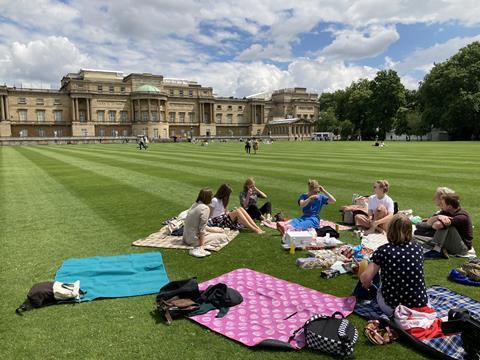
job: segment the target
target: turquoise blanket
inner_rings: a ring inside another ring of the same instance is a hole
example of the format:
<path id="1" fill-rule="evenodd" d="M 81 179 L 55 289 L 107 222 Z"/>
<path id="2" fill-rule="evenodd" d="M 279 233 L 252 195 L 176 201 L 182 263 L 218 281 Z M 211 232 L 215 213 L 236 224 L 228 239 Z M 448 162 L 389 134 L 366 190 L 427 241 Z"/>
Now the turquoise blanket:
<path id="1" fill-rule="evenodd" d="M 77 259 L 69 259 L 65 261 L 57 272 L 55 278 L 56 281 L 70 283 L 80 279 L 80 288 L 88 293 L 80 301 L 90 301 L 99 298 L 111 298 L 144 295 L 157 293 L 161 287 L 169 282 L 160 252 L 151 252 L 149 253 L 124 255 L 116 256 L 101 256 L 89 258 Z"/>

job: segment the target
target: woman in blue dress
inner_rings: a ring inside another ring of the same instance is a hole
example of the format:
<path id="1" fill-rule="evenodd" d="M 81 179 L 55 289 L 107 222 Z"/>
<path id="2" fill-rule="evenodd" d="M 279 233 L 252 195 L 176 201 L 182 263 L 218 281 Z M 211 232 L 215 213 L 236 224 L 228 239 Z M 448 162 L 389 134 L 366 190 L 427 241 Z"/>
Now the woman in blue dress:
<path id="1" fill-rule="evenodd" d="M 298 203 L 302 210 L 302 217 L 292 219 L 286 222 L 277 222 L 277 228 L 282 234 L 286 231 L 291 230 L 305 230 L 311 228 L 320 228 L 320 212 L 323 206 L 328 204 L 332 204 L 336 202 L 336 199 L 322 186 L 315 180 L 308 180 L 308 193 L 304 193 L 299 196 Z"/>

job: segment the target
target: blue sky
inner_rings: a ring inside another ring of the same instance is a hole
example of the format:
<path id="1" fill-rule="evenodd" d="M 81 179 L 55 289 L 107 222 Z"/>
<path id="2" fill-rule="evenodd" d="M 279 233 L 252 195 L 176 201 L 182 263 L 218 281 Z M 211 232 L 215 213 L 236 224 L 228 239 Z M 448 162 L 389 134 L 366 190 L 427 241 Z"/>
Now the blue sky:
<path id="1" fill-rule="evenodd" d="M 113 1 L 91 0 L 0 0 L 0 82 L 28 87 L 58 87 L 61 77 L 68 72 L 75 72 L 82 68 L 108 69 L 125 72 L 148 72 L 168 77 L 195 80 L 206 86 L 212 86 L 218 95 L 241 96 L 285 87 L 300 86 L 319 92 L 340 89 L 361 78 L 373 78 L 378 70 L 389 68 L 397 71 L 406 87 L 415 89 L 433 64 L 446 60 L 464 46 L 480 39 L 480 2 L 471 0 L 361 0 L 357 1 L 347 0 L 261 0 L 226 1 L 203 0 L 119 0 Z"/>

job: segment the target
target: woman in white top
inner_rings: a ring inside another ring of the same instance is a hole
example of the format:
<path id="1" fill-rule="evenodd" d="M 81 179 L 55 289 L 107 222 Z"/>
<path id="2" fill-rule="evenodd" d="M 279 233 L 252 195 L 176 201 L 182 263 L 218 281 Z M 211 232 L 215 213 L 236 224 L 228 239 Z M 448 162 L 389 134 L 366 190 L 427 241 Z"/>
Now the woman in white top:
<path id="1" fill-rule="evenodd" d="M 367 230 L 367 233 L 372 233 L 379 230 L 380 232 L 387 231 L 389 223 L 394 214 L 394 202 L 387 194 L 389 187 L 388 181 L 384 180 L 377 180 L 374 184 L 374 194 L 368 198 L 368 216 L 361 214 L 355 216 L 355 223 L 357 227 Z"/>
<path id="2" fill-rule="evenodd" d="M 244 226 L 259 234 L 263 234 L 265 232 L 259 228 L 254 221 L 246 211 L 245 209 L 241 208 L 234 209 L 233 211 L 228 211 L 228 204 L 232 188 L 227 184 L 222 184 L 213 198 L 210 206 L 211 208 L 210 218 L 208 222 L 209 226 L 214 226 L 223 228 L 238 229 L 240 228 L 239 224 Z"/>
<path id="3" fill-rule="evenodd" d="M 210 252 L 209 252 L 203 248 L 212 242 L 223 242 L 228 241 L 224 232 L 223 229 L 211 227 L 207 226 L 208 219 L 210 212 L 210 204 L 213 196 L 213 192 L 208 187 L 200 190 L 199 194 L 195 203 L 189 209 L 184 223 L 183 242 L 188 245 L 194 247 L 194 249 L 190 250 L 190 255 L 197 257 L 202 257 L 210 255 Z"/>

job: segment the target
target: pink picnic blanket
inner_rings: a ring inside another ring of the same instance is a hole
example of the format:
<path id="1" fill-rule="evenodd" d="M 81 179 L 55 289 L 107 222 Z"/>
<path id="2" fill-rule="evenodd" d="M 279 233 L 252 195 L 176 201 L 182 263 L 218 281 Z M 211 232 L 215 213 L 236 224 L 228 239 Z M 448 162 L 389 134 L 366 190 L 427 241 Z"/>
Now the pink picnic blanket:
<path id="1" fill-rule="evenodd" d="M 231 308 L 226 316 L 222 318 L 216 318 L 217 311 L 213 310 L 205 314 L 192 317 L 190 319 L 199 323 L 214 331 L 248 346 L 270 345 L 287 346 L 297 349 L 304 347 L 304 340 L 303 333 L 298 334 L 289 344 L 289 339 L 293 332 L 299 328 L 314 314 L 330 315 L 337 311 L 341 312 L 345 317 L 353 311 L 356 302 L 355 297 L 341 298 L 314 290 L 249 269 L 243 268 L 222 275 L 199 285 L 202 291 L 210 285 L 224 283 L 240 292 L 243 298 L 243 303 Z"/>

